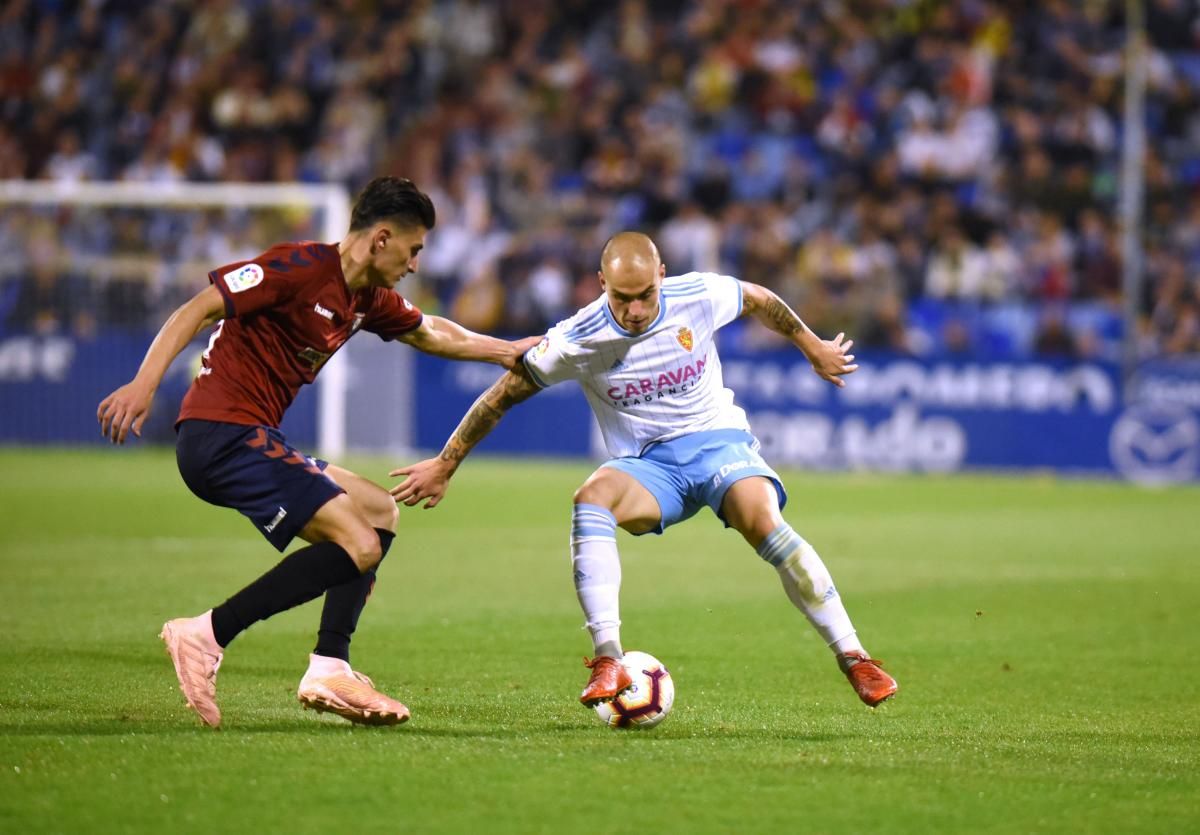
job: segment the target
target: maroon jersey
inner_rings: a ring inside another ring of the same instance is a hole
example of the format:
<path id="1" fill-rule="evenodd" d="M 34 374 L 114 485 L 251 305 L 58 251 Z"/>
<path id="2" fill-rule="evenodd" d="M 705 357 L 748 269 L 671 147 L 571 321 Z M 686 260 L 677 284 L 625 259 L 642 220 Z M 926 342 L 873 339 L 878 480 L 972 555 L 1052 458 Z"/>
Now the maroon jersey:
<path id="1" fill-rule="evenodd" d="M 184 398 L 178 421 L 192 418 L 232 423 L 278 427 L 283 415 L 303 384 L 312 383 L 324 362 L 361 328 L 389 341 L 420 326 L 422 312 L 398 294 L 385 288 L 367 287 L 352 293 L 346 285 L 337 246 L 303 241 L 276 245 L 252 261 L 237 262 L 210 272 L 209 278 L 225 299 L 225 318 L 218 324 L 203 355 L 203 367 Z"/>

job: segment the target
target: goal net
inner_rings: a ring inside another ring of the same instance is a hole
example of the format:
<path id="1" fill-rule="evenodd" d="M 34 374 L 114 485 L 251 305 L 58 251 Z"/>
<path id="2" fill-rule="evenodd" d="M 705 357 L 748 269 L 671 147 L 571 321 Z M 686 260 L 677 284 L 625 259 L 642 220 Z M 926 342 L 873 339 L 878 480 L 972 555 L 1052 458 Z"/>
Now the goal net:
<path id="1" fill-rule="evenodd" d="M 349 224 L 350 199 L 339 185 L 0 181 L 0 391 L 0 443 L 71 443 L 99 438 L 94 416 L 98 399 L 134 374 L 145 348 L 171 311 L 204 286 L 211 268 L 253 256 L 280 240 L 340 240 Z M 409 405 L 412 382 L 411 352 L 392 349 L 377 339 L 353 339 L 324 367 L 313 392 L 295 404 L 302 432 L 322 455 L 339 456 L 348 449 L 411 449 L 412 421 Z M 167 440 L 179 398 L 193 376 L 203 342 L 199 340 L 178 358 L 160 390 L 149 426 L 151 438 Z M 347 408 L 350 402 L 370 404 L 370 408 Z"/>

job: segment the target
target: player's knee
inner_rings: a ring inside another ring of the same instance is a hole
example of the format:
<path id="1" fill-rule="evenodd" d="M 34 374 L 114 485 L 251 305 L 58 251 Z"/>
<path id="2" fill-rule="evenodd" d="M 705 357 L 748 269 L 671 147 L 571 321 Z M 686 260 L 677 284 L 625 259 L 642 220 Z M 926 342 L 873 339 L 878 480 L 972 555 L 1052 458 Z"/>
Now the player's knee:
<path id="1" fill-rule="evenodd" d="M 743 535 L 747 542 L 756 547 L 768 537 L 772 532 L 778 528 L 780 520 L 768 516 L 756 517 L 756 518 L 746 531 L 742 531 Z"/>
<path id="2" fill-rule="evenodd" d="M 738 531 L 748 543 L 755 547 L 770 535 L 782 522 L 782 516 L 773 508 L 758 507 L 754 508 L 728 508 L 726 512 L 726 519 L 731 527 Z"/>
<path id="3" fill-rule="evenodd" d="M 573 498 L 574 505 L 587 504 L 610 508 L 614 505 L 616 497 L 613 487 L 606 479 L 594 477 L 588 480 L 575 491 Z"/>
<path id="4" fill-rule="evenodd" d="M 782 523 L 783 519 L 776 498 L 774 486 L 765 480 L 756 478 L 738 481 L 727 492 L 721 506 L 720 514 L 727 524 L 739 532 L 750 545 L 756 547 Z"/>
<path id="5" fill-rule="evenodd" d="M 385 500 L 375 511 L 372 525 L 376 528 L 385 529 L 393 533 L 396 531 L 399 519 L 399 509 L 397 504 L 391 499 L 390 495 L 384 493 Z"/>
<path id="6" fill-rule="evenodd" d="M 373 529 L 365 528 L 361 530 L 356 530 L 350 535 L 342 537 L 339 542 L 357 566 L 360 572 L 365 573 L 378 565 L 382 558 L 382 549 L 378 534 Z"/>

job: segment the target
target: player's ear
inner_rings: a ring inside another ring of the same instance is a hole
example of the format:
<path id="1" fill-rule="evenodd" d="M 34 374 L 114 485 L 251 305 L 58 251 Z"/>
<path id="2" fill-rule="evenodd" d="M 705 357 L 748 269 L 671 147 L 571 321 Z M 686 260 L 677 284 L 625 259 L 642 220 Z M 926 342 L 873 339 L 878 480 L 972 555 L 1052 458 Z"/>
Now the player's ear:
<path id="1" fill-rule="evenodd" d="M 381 224 L 376 229 L 372 237 L 372 249 L 374 250 L 383 248 L 387 242 L 392 236 L 391 230 L 385 225 Z"/>
<path id="2" fill-rule="evenodd" d="M 598 271 L 597 274 L 600 286 L 605 293 L 607 289 L 605 280 L 602 271 Z"/>

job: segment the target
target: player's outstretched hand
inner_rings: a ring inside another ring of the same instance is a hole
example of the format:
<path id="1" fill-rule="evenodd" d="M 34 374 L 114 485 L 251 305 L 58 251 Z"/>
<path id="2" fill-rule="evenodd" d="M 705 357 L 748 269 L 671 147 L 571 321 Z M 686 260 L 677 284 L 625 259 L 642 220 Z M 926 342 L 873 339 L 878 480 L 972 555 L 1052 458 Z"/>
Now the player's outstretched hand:
<path id="1" fill-rule="evenodd" d="M 521 365 L 522 359 L 527 352 L 534 347 L 544 338 L 540 336 L 531 336 L 510 342 L 513 350 L 510 356 L 503 362 L 503 366 L 508 370 L 512 370 Z"/>
<path id="2" fill-rule="evenodd" d="M 393 470 L 388 474 L 392 477 L 404 476 L 405 480 L 388 491 L 397 503 L 413 506 L 426 499 L 425 509 L 430 509 L 436 506 L 447 491 L 449 480 L 454 471 L 451 464 L 439 458 L 432 458 L 404 467 Z"/>
<path id="3" fill-rule="evenodd" d="M 833 340 L 820 340 L 817 347 L 807 356 L 814 370 L 820 377 L 839 387 L 845 387 L 845 382 L 841 377 L 858 369 L 858 365 L 853 362 L 855 358 L 853 354 L 847 353 L 853 344 L 853 340 L 844 340 L 844 333 L 839 333 Z"/>
<path id="4" fill-rule="evenodd" d="M 102 434 L 115 444 L 123 444 L 130 430 L 140 438 L 142 425 L 149 411 L 155 392 L 140 384 L 135 380 L 119 388 L 107 397 L 99 404 L 97 415 L 101 428 Z"/>

